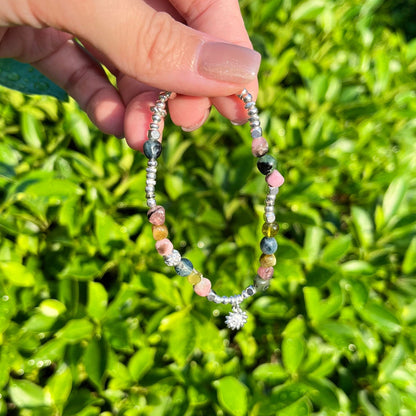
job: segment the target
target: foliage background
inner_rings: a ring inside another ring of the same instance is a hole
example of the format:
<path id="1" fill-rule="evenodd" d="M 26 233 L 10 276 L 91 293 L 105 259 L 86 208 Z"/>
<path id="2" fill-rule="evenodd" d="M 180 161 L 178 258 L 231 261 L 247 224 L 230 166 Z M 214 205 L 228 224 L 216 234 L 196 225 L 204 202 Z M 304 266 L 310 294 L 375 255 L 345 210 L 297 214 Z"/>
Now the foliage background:
<path id="1" fill-rule="evenodd" d="M 155 252 L 150 228 L 145 220 L 143 155 L 129 149 L 123 142 L 98 132 L 72 102 L 60 103 L 51 98 L 28 96 L 2 88 L 0 107 L 0 415 L 130 416 L 137 415 L 416 415 L 416 281 L 416 138 L 416 44 L 412 18 L 414 2 L 303 0 L 240 1 L 254 47 L 263 54 L 258 101 L 266 134 L 287 180 L 278 197 L 279 238 L 278 265 L 269 292 L 248 302 L 250 321 L 239 334 L 230 333 L 222 323 L 226 307 L 211 304 L 195 296 L 185 279 L 174 275 Z M 186 136 L 171 126 L 167 126 L 157 199 L 168 209 L 168 225 L 176 247 L 213 281 L 217 292 L 228 294 L 251 283 L 257 267 L 264 190 L 248 148 L 250 139 L 246 128 L 232 126 L 214 112 L 204 128 Z"/>

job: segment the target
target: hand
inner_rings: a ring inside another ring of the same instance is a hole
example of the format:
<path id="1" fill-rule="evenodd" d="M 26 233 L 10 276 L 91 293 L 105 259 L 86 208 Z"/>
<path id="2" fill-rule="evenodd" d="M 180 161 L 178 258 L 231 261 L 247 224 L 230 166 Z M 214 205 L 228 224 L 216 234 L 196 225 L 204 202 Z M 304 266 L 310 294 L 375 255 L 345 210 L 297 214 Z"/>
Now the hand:
<path id="1" fill-rule="evenodd" d="M 252 50 L 244 25 L 237 0 L 21 0 L 4 0 L 0 12 L 0 58 L 12 58 L 31 64 L 70 94 L 87 113 L 93 122 L 104 132 L 125 138 L 132 148 L 142 150 L 151 116 L 149 106 L 155 101 L 160 90 L 166 90 L 178 93 L 177 97 L 169 102 L 170 115 L 173 122 L 188 131 L 193 130 L 202 125 L 208 116 L 211 105 L 215 105 L 218 111 L 235 123 L 244 123 L 246 116 L 239 98 L 231 96 L 246 87 L 253 95 L 257 94 L 257 73 L 261 56 Z M 117 88 L 111 85 L 102 68 L 101 63 L 117 77 Z M 74 36 L 82 42 L 83 48 L 74 41 Z"/>

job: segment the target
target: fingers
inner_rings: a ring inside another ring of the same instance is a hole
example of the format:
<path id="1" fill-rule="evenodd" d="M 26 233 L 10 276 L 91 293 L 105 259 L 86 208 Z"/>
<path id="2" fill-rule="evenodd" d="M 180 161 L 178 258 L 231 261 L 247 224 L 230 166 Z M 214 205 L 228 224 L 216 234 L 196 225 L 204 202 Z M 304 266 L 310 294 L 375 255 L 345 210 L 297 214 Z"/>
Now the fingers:
<path id="1" fill-rule="evenodd" d="M 93 122 L 104 132 L 122 137 L 123 133 L 124 106 L 117 91 L 109 82 L 104 72 L 94 59 L 73 42 L 71 35 L 51 29 L 34 29 L 27 27 L 15 27 L 9 29 L 4 35 L 0 44 L 0 56 L 14 58 L 31 64 L 50 79 L 69 93 L 87 113 Z"/>
<path id="2" fill-rule="evenodd" d="M 239 5 L 237 0 L 171 0 L 172 3 L 185 19 L 188 25 L 198 30 L 218 37 L 224 40 L 244 47 L 251 48 L 251 43 L 244 25 Z M 219 98 L 213 98 L 212 102 L 220 113 L 235 123 L 242 124 L 247 118 L 247 114 L 241 101 L 236 96 L 224 97 L 225 94 L 220 94 Z M 257 77 L 246 82 L 244 86 L 255 97 L 257 97 L 258 88 Z M 236 93 L 241 92 L 241 88 L 232 92 Z"/>
<path id="3" fill-rule="evenodd" d="M 38 22 L 66 30 L 91 43 L 108 57 L 124 73 L 146 84 L 188 95 L 215 96 L 234 93 L 240 90 L 251 80 L 255 79 L 260 61 L 260 55 L 247 48 L 220 42 L 219 39 L 188 27 L 174 20 L 169 14 L 156 11 L 146 3 L 135 0 L 125 0 L 122 6 L 114 0 L 74 0 L 70 2 L 63 0 L 27 0 Z"/>

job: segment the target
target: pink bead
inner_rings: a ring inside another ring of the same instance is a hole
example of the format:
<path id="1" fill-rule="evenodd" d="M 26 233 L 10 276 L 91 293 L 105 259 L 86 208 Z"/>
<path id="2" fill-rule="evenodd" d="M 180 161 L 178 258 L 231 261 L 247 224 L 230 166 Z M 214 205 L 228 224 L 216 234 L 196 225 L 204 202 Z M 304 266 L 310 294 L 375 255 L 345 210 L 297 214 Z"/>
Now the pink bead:
<path id="1" fill-rule="evenodd" d="M 165 256 L 171 254 L 173 250 L 173 245 L 171 241 L 169 239 L 165 238 L 158 241 L 157 241 L 155 245 L 156 249 L 160 255 Z"/>
<path id="2" fill-rule="evenodd" d="M 268 152 L 268 144 L 265 138 L 264 137 L 260 137 L 258 138 L 254 138 L 252 141 L 252 153 L 255 157 L 259 157 L 262 156 Z"/>
<path id="3" fill-rule="evenodd" d="M 269 175 L 266 178 L 266 182 L 272 187 L 280 187 L 284 182 L 284 178 L 280 173 L 280 172 L 276 170 L 272 170 L 274 171 Z"/>
<path id="4" fill-rule="evenodd" d="M 147 216 L 149 220 L 150 223 L 154 225 L 163 225 L 165 221 L 165 211 L 163 207 L 161 206 L 155 206 L 148 211 Z"/>
<path id="5" fill-rule="evenodd" d="M 273 267 L 259 267 L 257 271 L 258 276 L 262 278 L 264 280 L 269 280 L 272 278 L 274 270 Z"/>
<path id="6" fill-rule="evenodd" d="M 195 284 L 194 286 L 194 290 L 196 294 L 200 296 L 205 297 L 210 293 L 211 289 L 211 281 L 208 279 L 204 277 L 203 276 L 199 283 Z"/>

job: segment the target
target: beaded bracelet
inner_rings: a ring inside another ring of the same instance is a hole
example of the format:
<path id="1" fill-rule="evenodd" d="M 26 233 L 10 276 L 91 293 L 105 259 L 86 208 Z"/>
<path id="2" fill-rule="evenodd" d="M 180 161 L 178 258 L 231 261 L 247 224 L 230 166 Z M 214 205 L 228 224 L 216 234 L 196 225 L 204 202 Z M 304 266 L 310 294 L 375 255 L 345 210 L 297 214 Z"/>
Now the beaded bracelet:
<path id="1" fill-rule="evenodd" d="M 153 237 L 156 241 L 156 249 L 163 258 L 166 265 L 173 267 L 178 275 L 185 276 L 193 286 L 195 293 L 217 304 L 228 304 L 232 305 L 232 311 L 226 316 L 225 323 L 230 329 L 239 330 L 247 321 L 247 314 L 240 306 L 243 301 L 252 296 L 258 291 L 265 291 L 269 286 L 274 271 L 273 267 L 276 263 L 275 253 L 278 246 L 275 237 L 279 229 L 278 225 L 275 221 L 274 205 L 279 188 L 284 182 L 284 178 L 276 168 L 276 160 L 268 152 L 268 144 L 262 133 L 258 111 L 251 95 L 245 88 L 238 96 L 244 103 L 248 114 L 252 141 L 252 154 L 258 158 L 257 165 L 259 170 L 265 177 L 268 189 L 265 205 L 264 223 L 262 229 L 263 237 L 260 243 L 261 252 L 260 264 L 253 284 L 244 289 L 241 293 L 233 296 L 220 296 L 211 289 L 211 281 L 194 268 L 190 260 L 182 257 L 168 238 L 168 230 L 165 224 L 165 209 L 156 203 L 155 192 L 157 168 L 158 164 L 157 159 L 162 152 L 160 124 L 167 114 L 166 109 L 166 104 L 169 98 L 173 98 L 175 94 L 170 92 L 161 92 L 154 106 L 150 107 L 152 118 L 147 135 L 147 140 L 144 144 L 143 151 L 148 160 L 146 171 L 146 198 L 149 209 L 147 216 L 152 226 Z"/>

